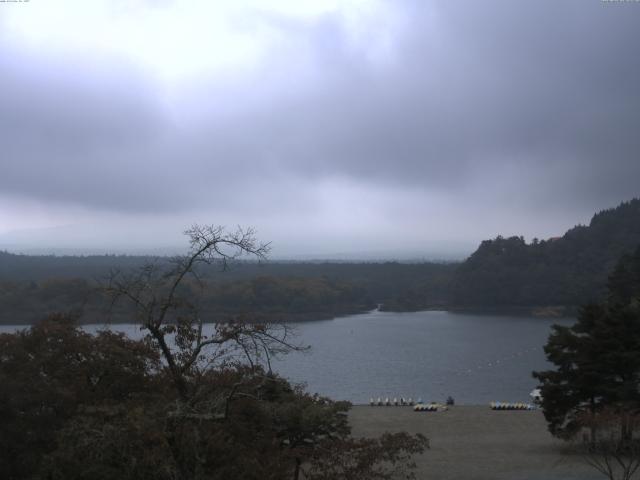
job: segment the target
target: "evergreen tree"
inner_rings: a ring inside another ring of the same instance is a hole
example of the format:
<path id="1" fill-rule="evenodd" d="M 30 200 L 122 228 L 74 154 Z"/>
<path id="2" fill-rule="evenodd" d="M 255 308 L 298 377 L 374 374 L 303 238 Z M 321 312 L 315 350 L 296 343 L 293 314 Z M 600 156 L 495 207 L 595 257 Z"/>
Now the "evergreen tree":
<path id="1" fill-rule="evenodd" d="M 633 255 L 626 255 L 622 257 L 609 280 L 609 294 L 605 303 L 588 305 L 583 307 L 576 323 L 570 327 L 554 326 L 545 350 L 547 357 L 558 369 L 533 373 L 534 377 L 540 380 L 543 399 L 542 405 L 551 433 L 561 437 L 572 437 L 583 425 L 584 413 L 592 415 L 606 408 L 614 408 L 626 412 L 640 411 L 640 246 Z"/>

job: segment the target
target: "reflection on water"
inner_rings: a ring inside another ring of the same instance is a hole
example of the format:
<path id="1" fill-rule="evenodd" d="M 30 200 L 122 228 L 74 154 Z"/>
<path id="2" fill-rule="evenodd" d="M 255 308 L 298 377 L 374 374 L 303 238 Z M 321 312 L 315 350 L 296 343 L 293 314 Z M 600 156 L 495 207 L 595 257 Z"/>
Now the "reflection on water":
<path id="1" fill-rule="evenodd" d="M 536 385 L 530 371 L 548 368 L 542 349 L 553 323 L 571 324 L 571 320 L 552 320 L 528 317 L 462 314 L 429 311 L 413 313 L 374 312 L 321 321 L 296 324 L 299 342 L 311 346 L 309 353 L 297 353 L 286 356 L 273 363 L 273 369 L 295 382 L 306 382 L 309 390 L 337 399 L 349 400 L 355 403 L 367 403 L 370 397 L 408 397 L 442 401 L 451 394 L 457 403 L 474 404 L 497 401 L 529 401 L 528 394 Z M 138 339 L 142 333 L 136 325 L 114 325 L 114 329 L 123 331 Z M 12 331 L 19 327 L 3 326 L 0 331 Z M 87 326 L 87 330 L 96 330 L 99 326 Z"/>

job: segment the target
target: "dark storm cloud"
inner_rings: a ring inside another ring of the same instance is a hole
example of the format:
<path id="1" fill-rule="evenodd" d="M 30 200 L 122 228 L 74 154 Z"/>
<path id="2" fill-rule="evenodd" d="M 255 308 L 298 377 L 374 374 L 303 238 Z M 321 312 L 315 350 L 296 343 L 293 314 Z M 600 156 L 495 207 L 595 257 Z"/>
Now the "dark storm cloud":
<path id="1" fill-rule="evenodd" d="M 411 15 L 411 23 L 395 54 L 394 67 L 377 73 L 365 64 L 348 70 L 333 89 L 290 107 L 291 118 L 275 115 L 276 138 L 283 138 L 285 131 L 298 140 L 294 155 L 285 155 L 291 167 L 313 174 L 338 171 L 350 175 L 406 185 L 421 185 L 427 188 L 457 189 L 486 176 L 482 172 L 491 171 L 500 177 L 505 169 L 515 170 L 513 177 L 505 180 L 518 183 L 534 201 L 555 200 L 547 195 L 548 188 L 565 190 L 581 201 L 588 197 L 592 203 L 607 202 L 639 193 L 632 179 L 640 175 L 638 122 L 640 102 L 637 86 L 640 79 L 640 62 L 636 62 L 640 43 L 640 8 L 607 5 L 599 2 L 440 2 L 435 10 L 426 2 Z M 428 16 L 435 15 L 436 33 L 429 30 Z"/>
<path id="2" fill-rule="evenodd" d="M 119 211 L 179 211 L 205 204 L 232 205 L 239 210 L 294 208 L 286 199 L 297 194 L 299 207 L 305 204 L 304 183 L 334 178 L 347 179 L 375 188 L 440 192 L 465 202 L 519 202 L 530 210 L 558 202 L 570 210 L 580 205 L 589 210 L 637 195 L 640 172 L 638 127 L 640 112 L 640 28 L 640 5 L 594 1 L 436 1 L 394 2 L 404 20 L 385 59 L 369 58 L 360 46 L 351 46 L 345 26 L 335 15 L 301 23 L 265 14 L 260 20 L 285 33 L 293 47 L 271 53 L 258 75 L 224 84 L 202 81 L 176 108 L 180 122 L 149 75 L 115 59 L 90 59 L 40 55 L 13 45 L 0 52 L 3 83 L 0 93 L 0 142 L 4 148 L 0 190 L 43 200 L 75 203 Z"/>
<path id="3" fill-rule="evenodd" d="M 590 203 L 590 209 L 639 194 L 635 179 L 640 175 L 638 122 L 640 114 L 640 96 L 638 92 L 640 31 L 636 28 L 640 7 L 607 5 L 601 2 L 441 2 L 434 8 L 425 1 L 413 10 L 390 65 L 374 66 L 346 48 L 338 26 L 326 18 L 303 32 L 312 54 L 328 72 L 319 73 L 323 81 L 310 97 L 278 98 L 278 104 L 243 117 L 223 137 L 228 140 L 241 131 L 248 151 L 243 155 L 259 164 L 268 163 L 310 178 L 339 175 L 404 187 L 464 191 L 482 181 L 492 190 L 512 192 L 535 204 L 561 201 L 565 204 Z"/>

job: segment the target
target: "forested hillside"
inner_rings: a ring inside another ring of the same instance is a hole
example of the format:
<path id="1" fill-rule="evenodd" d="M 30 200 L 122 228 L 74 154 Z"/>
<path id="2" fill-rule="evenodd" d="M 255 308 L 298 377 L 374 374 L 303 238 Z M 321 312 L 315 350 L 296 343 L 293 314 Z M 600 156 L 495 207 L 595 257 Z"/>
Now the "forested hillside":
<path id="1" fill-rule="evenodd" d="M 453 303 L 457 306 L 501 307 L 562 306 L 576 306 L 601 297 L 605 293 L 607 277 L 621 255 L 634 251 L 640 243 L 640 199 L 634 199 L 611 209 L 602 211 L 594 215 L 588 226 L 577 225 L 559 238 L 526 243 L 522 237 L 498 238 L 483 241 L 477 250 L 457 268 L 453 284 Z"/>

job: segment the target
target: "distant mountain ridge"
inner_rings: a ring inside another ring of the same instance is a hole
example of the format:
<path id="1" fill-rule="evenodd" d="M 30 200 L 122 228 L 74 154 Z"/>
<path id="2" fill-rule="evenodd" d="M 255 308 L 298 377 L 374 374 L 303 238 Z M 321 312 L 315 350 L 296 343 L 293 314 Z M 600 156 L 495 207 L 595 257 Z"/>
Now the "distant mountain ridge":
<path id="1" fill-rule="evenodd" d="M 614 208 L 601 211 L 594 215 L 588 226 L 579 225 L 567 231 L 562 237 L 540 241 L 536 239 L 527 244 L 522 237 L 497 238 L 483 241 L 477 250 L 456 269 L 452 283 L 452 300 L 454 305 L 466 307 L 491 307 L 576 306 L 600 298 L 605 294 L 607 278 L 621 256 L 634 251 L 640 244 L 640 199 L 635 198 Z"/>

